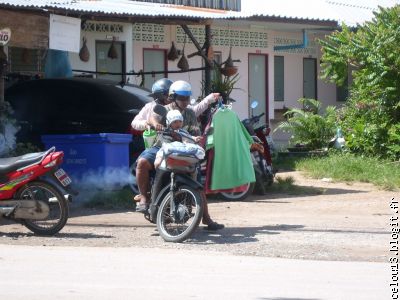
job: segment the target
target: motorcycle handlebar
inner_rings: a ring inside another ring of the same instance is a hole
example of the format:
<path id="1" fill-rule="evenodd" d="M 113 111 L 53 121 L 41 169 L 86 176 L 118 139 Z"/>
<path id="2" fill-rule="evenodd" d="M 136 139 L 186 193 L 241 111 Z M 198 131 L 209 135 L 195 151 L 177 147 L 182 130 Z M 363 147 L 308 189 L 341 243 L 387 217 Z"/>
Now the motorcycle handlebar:
<path id="1" fill-rule="evenodd" d="M 255 123 L 257 123 L 261 117 L 265 115 L 264 111 L 263 113 L 259 114 L 261 115 L 251 117 L 250 120 Z"/>

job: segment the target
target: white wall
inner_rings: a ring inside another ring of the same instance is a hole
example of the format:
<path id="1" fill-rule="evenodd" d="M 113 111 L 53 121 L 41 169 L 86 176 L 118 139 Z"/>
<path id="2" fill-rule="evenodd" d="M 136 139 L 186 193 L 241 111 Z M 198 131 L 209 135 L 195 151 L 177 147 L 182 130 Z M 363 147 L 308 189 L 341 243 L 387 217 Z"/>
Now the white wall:
<path id="1" fill-rule="evenodd" d="M 95 42 L 98 41 L 111 41 L 113 35 L 117 41 L 125 42 L 126 54 L 131 53 L 132 45 L 132 25 L 127 23 L 117 23 L 123 26 L 123 32 L 119 33 L 103 32 L 91 32 L 81 31 L 80 47 L 82 47 L 82 38 L 85 37 L 87 41 L 87 45 L 90 55 L 89 61 L 85 62 L 81 61 L 78 53 L 69 53 L 70 60 L 72 69 L 76 69 L 90 71 L 96 71 Z M 134 57 L 131 55 L 126 55 L 126 71 L 129 72 L 131 68 Z M 109 24 L 116 24 L 111 22 L 98 22 L 96 23 Z"/>
<path id="2" fill-rule="evenodd" d="M 232 47 L 232 58 L 242 60 L 236 63 L 240 77 L 236 88 L 230 96 L 238 101 L 234 105 L 234 109 L 241 119 L 247 117 L 249 112 L 248 81 L 248 53 L 268 54 L 268 84 L 269 118 L 274 119 L 274 110 L 284 106 L 289 107 L 299 106 L 297 100 L 303 96 L 303 57 L 317 57 L 318 73 L 321 52 L 317 49 L 313 54 L 283 52 L 273 51 L 274 37 L 284 37 L 290 39 L 302 40 L 302 34 L 294 24 L 292 31 L 285 31 L 267 30 L 267 25 L 252 30 L 266 32 L 268 36 L 268 44 L 267 48 L 243 47 Z M 87 45 L 91 55 L 88 63 L 80 61 L 78 54 L 70 54 L 73 69 L 95 70 L 95 40 L 106 40 L 106 36 L 115 35 L 119 41 L 126 41 L 126 72 L 133 70 L 137 72 L 143 68 L 143 48 L 155 48 L 169 50 L 173 39 L 177 48 L 182 49 L 184 44 L 176 42 L 176 26 L 165 26 L 164 42 L 153 42 L 133 41 L 132 34 L 132 24 L 125 23 L 123 27 L 123 33 L 93 32 L 81 32 L 87 39 Z M 285 64 L 284 74 L 285 86 L 285 102 L 274 102 L 274 55 L 284 56 Z M 197 98 L 201 93 L 202 71 L 187 73 L 170 74 L 169 78 L 173 80 L 185 80 L 191 83 L 193 88 L 193 97 Z M 334 85 L 318 80 L 317 84 L 318 98 L 323 101 L 324 105 L 336 105 L 336 89 Z M 202 67 L 202 60 L 198 55 L 187 60 L 191 68 Z M 222 52 L 222 60 L 226 61 L 229 51 L 229 46 L 213 46 L 214 50 Z M 197 50 L 187 37 L 187 43 L 185 49 L 185 56 Z M 168 61 L 168 70 L 178 70 L 177 61 Z M 137 84 L 141 82 L 141 77 L 130 76 L 129 81 Z M 323 36 L 315 33 L 309 33 L 309 40 Z M 249 30 L 249 26 L 240 24 L 241 28 Z"/>

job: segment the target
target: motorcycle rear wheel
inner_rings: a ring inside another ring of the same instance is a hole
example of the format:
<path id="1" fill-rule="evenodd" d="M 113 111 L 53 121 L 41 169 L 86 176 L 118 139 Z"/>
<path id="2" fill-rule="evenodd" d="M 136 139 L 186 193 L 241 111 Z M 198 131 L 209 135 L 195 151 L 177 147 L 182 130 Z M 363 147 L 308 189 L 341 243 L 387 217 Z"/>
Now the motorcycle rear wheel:
<path id="1" fill-rule="evenodd" d="M 248 183 L 246 186 L 246 190 L 242 192 L 222 192 L 218 195 L 220 195 L 222 199 L 229 201 L 240 201 L 245 200 L 248 196 L 252 194 L 254 190 L 255 184 L 253 181 L 252 183 Z"/>
<path id="2" fill-rule="evenodd" d="M 38 235 L 50 236 L 55 234 L 61 230 L 65 225 L 68 219 L 69 212 L 68 203 L 66 199 L 53 185 L 41 180 L 33 181 L 20 188 L 15 197 L 16 199 L 37 200 L 45 202 L 49 207 L 50 211 L 46 219 L 40 220 L 27 220 L 29 219 L 22 220 L 23 225 L 25 226 L 33 232 Z"/>
<path id="3" fill-rule="evenodd" d="M 157 213 L 157 226 L 160 236 L 167 242 L 182 242 L 189 238 L 199 225 L 203 214 L 203 205 L 200 193 L 196 190 L 188 186 L 180 186 L 176 192 L 175 190 L 175 198 L 174 198 L 176 209 L 172 215 L 170 212 L 170 193 L 168 193 L 164 196 Z"/>

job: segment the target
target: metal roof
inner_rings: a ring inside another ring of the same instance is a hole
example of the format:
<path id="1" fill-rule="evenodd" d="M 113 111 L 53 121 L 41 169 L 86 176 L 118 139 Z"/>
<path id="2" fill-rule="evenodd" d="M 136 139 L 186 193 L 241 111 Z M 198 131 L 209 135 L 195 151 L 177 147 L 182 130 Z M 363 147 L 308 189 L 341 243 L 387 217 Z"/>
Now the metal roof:
<path id="1" fill-rule="evenodd" d="M 93 13 L 110 15 L 123 16 L 162 17 L 190 18 L 209 19 L 219 19 L 239 17 L 242 16 L 240 12 L 203 8 L 185 6 L 144 2 L 125 0 L 39 0 L 0 0 L 0 4 L 7 5 L 13 7 L 21 7 L 43 9 L 66 9 L 64 10 L 86 13 Z"/>
<path id="2" fill-rule="evenodd" d="M 351 26 L 373 19 L 373 11 L 378 9 L 378 5 L 385 7 L 393 6 L 400 3 L 400 0 L 309 0 L 305 1 L 293 0 L 242 0 L 242 11 L 238 12 L 185 6 L 144 2 L 125 0 L 0 0 L 0 6 L 5 6 L 25 8 L 48 9 L 57 9 L 66 10 L 72 12 L 122 17 L 128 16 L 149 17 L 193 18 L 196 19 L 226 19 L 233 18 L 244 19 L 253 17 L 264 18 L 272 18 L 286 20 L 294 19 L 299 20 L 328 21 L 343 22 Z"/>

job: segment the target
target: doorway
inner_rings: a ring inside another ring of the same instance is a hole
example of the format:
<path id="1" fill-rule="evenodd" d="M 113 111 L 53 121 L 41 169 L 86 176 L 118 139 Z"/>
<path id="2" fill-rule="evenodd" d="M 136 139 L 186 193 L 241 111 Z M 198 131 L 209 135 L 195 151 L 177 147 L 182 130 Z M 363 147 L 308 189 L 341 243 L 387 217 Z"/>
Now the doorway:
<path id="1" fill-rule="evenodd" d="M 315 58 L 304 58 L 303 61 L 303 97 L 306 98 L 316 99 L 317 101 L 317 63 Z"/>
<path id="2" fill-rule="evenodd" d="M 257 115 L 263 113 L 265 113 L 262 120 L 266 121 L 269 113 L 268 108 L 268 101 L 267 97 L 268 93 L 268 77 L 267 73 L 268 69 L 268 54 L 249 54 L 248 64 L 249 82 L 248 81 L 249 86 L 248 90 L 249 94 L 249 114 Z M 258 105 L 255 109 L 251 109 L 250 105 L 255 99 L 258 103 Z"/>
<path id="3" fill-rule="evenodd" d="M 96 41 L 96 64 L 97 78 L 108 79 L 115 81 L 125 81 L 125 65 L 126 64 L 125 57 L 125 42 L 120 42 L 114 41 L 114 47 L 117 53 L 117 57 L 113 59 L 108 57 L 108 53 L 111 46 L 112 41 Z M 108 72 L 115 73 L 120 73 L 118 74 L 104 74 Z"/>

